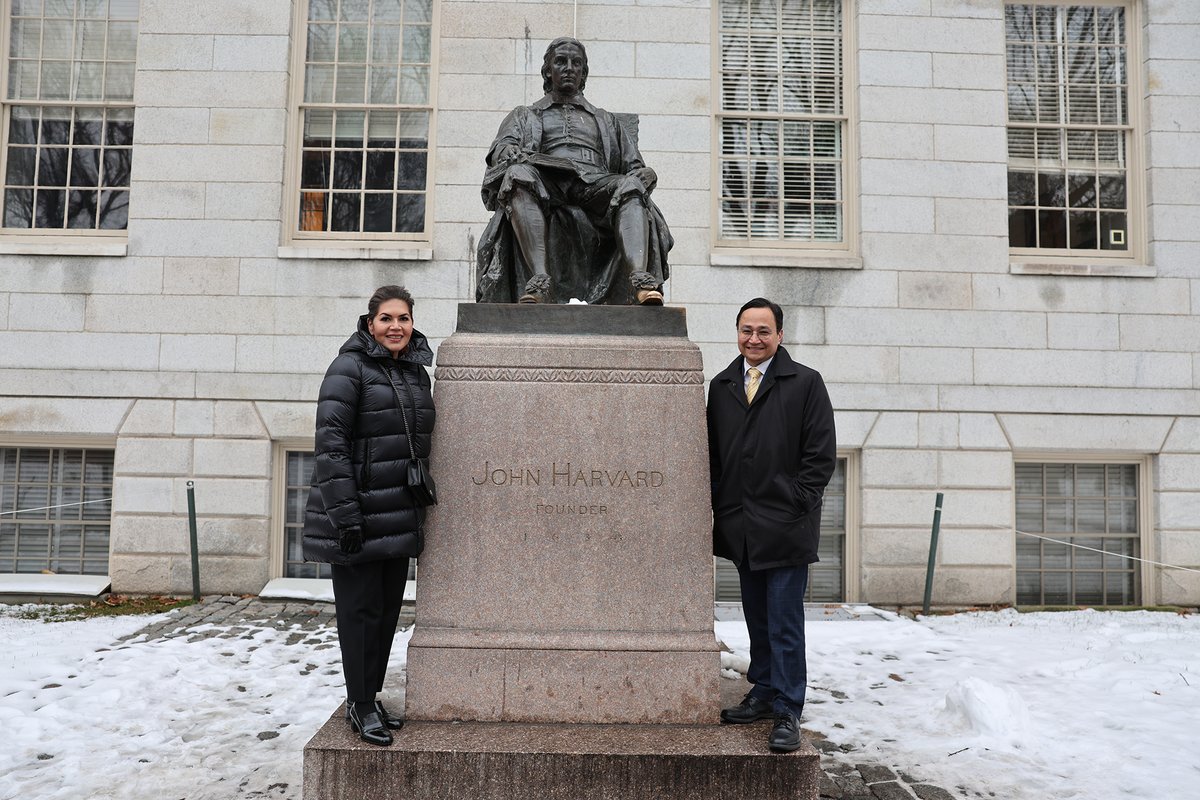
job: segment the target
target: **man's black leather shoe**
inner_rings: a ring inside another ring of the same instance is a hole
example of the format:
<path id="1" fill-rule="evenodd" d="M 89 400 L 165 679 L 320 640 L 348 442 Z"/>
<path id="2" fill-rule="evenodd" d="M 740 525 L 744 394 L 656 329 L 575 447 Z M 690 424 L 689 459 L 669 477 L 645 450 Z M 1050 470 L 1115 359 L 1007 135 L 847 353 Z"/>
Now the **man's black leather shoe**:
<path id="1" fill-rule="evenodd" d="M 381 746 L 390 746 L 393 741 L 392 736 L 378 712 L 372 712 L 360 716 L 352 705 L 350 710 L 350 724 L 353 731 L 359 734 L 362 741 Z"/>
<path id="2" fill-rule="evenodd" d="M 743 699 L 738 705 L 724 709 L 720 713 L 721 722 L 728 724 L 745 724 L 754 722 L 758 720 L 770 718 L 773 714 L 773 706 L 771 702 L 757 698 L 751 693 L 747 693 Z"/>
<path id="3" fill-rule="evenodd" d="M 795 715 L 789 712 L 775 714 L 775 721 L 769 737 L 769 746 L 772 751 L 779 752 L 790 752 L 799 748 L 802 742 L 799 721 Z"/>
<path id="4" fill-rule="evenodd" d="M 381 701 L 375 700 L 375 706 L 382 720 L 387 728 L 391 730 L 400 730 L 404 724 L 404 719 L 400 717 L 395 716 L 386 710 Z"/>

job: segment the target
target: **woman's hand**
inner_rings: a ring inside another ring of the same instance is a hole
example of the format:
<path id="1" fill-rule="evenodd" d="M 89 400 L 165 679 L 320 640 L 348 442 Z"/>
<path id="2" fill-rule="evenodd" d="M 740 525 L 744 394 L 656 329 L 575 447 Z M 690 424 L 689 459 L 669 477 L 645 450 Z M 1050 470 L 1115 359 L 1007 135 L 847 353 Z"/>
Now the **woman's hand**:
<path id="1" fill-rule="evenodd" d="M 359 526 L 340 530 L 339 533 L 339 547 L 342 553 L 348 555 L 358 554 L 363 549 L 363 539 L 362 530 Z"/>

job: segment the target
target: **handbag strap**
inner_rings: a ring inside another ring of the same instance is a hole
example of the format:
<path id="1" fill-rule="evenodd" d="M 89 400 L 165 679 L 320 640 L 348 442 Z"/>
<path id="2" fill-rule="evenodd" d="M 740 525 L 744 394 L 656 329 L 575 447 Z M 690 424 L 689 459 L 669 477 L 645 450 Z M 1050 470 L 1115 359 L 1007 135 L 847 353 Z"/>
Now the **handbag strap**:
<path id="1" fill-rule="evenodd" d="M 392 387 L 397 400 L 404 426 L 407 440 L 409 445 L 411 459 L 415 461 L 417 458 L 412 434 L 405 410 L 405 406 L 399 392 L 395 379 L 392 374 L 391 365 L 385 365 L 385 372 Z M 413 411 L 414 423 L 416 416 L 416 404 L 410 388 L 401 374 L 401 382 L 404 383 L 406 391 L 413 403 Z"/>

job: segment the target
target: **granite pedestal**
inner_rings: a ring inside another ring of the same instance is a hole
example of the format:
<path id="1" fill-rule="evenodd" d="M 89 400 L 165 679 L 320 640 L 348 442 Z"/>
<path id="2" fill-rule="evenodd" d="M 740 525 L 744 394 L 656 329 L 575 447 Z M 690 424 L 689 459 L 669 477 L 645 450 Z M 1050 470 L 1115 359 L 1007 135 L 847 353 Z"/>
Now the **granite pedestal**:
<path id="1" fill-rule="evenodd" d="M 435 394 L 438 416 L 432 461 L 441 503 L 431 510 L 417 584 L 416 627 L 408 648 L 407 719 L 548 723 L 716 723 L 719 659 L 712 624 L 711 524 L 702 363 L 698 348 L 688 340 L 683 309 L 665 308 L 462 304 L 457 332 L 439 346 Z"/>
<path id="2" fill-rule="evenodd" d="M 702 366 L 698 349 L 687 338 L 684 311 L 672 308 L 461 305 L 457 332 L 438 349 L 435 394 L 438 416 L 432 461 L 441 503 L 430 514 L 417 584 L 416 623 L 408 648 L 406 680 L 390 675 L 389 686 L 404 685 L 407 723 L 388 748 L 361 743 L 338 711 L 304 748 L 304 798 L 321 800 L 403 797 L 407 800 L 720 800 L 816 800 L 820 772 L 818 755 L 807 743 L 793 754 L 772 754 L 767 747 L 768 721 L 738 727 L 718 725 L 720 663 L 713 628 L 711 525 Z M 738 684 L 724 702 L 735 703 L 745 685 Z"/>
<path id="3" fill-rule="evenodd" d="M 771 754 L 765 746 L 769 722 L 740 726 L 600 725 L 568 724 L 408 722 L 387 749 L 365 744 L 348 728 L 339 710 L 304 748 L 304 800 L 639 800 L 817 800 L 820 774 L 819 755 L 808 743 L 792 754 Z"/>

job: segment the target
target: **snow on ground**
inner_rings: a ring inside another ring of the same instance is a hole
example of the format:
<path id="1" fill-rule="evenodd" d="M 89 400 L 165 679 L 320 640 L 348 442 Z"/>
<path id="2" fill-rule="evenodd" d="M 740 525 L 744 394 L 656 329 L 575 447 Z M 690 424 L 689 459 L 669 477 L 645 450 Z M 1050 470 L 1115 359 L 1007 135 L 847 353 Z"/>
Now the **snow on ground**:
<path id="1" fill-rule="evenodd" d="M 1200 757 L 1193 741 L 1200 714 L 1200 617 L 1150 612 L 1023 614 L 1008 611 L 911 620 L 814 622 L 808 625 L 810 692 L 804 725 L 854 749 L 844 757 L 852 763 L 885 763 L 947 788 L 1012 800 L 1104 800 L 1193 798 L 1200 781 Z M 288 646 L 288 632 L 259 627 L 239 638 L 169 639 L 112 643 L 160 617 L 130 617 L 54 623 L 14 618 L 14 608 L 0 607 L 0 800 L 153 799 L 300 798 L 302 748 L 344 696 L 334 631 L 326 629 Z M 748 645 L 743 622 L 717 622 L 718 636 L 736 652 L 723 657 L 725 667 L 744 669 Z M 398 677 L 403 669 L 408 634 L 400 634 L 393 652 L 390 676 Z"/>
<path id="2" fill-rule="evenodd" d="M 285 645 L 288 632 L 259 627 L 242 638 L 207 638 L 189 644 L 185 637 L 112 645 L 114 640 L 162 617 L 128 617 L 52 623 L 12 618 L 0 608 L 0 798 L 51 800 L 173 800 L 213 800 L 238 797 L 300 797 L 302 748 L 344 696 L 335 631 L 327 630 L 310 636 L 311 644 Z M 392 674 L 400 674 L 408 635 L 397 635 L 400 664 L 393 660 Z M 192 629 L 203 634 L 209 625 Z"/>
<path id="3" fill-rule="evenodd" d="M 810 692 L 803 725 L 856 748 L 844 758 L 852 763 L 885 763 L 947 788 L 959 787 L 1009 800 L 1102 800 L 1132 798 L 1181 800 L 1200 795 L 1200 752 L 1194 744 L 1200 715 L 1200 617 L 1148 612 L 1080 612 L 1022 614 L 1008 610 L 906 620 L 809 623 L 807 627 Z M 718 635 L 741 656 L 748 646 L 743 624 L 717 623 Z"/>

